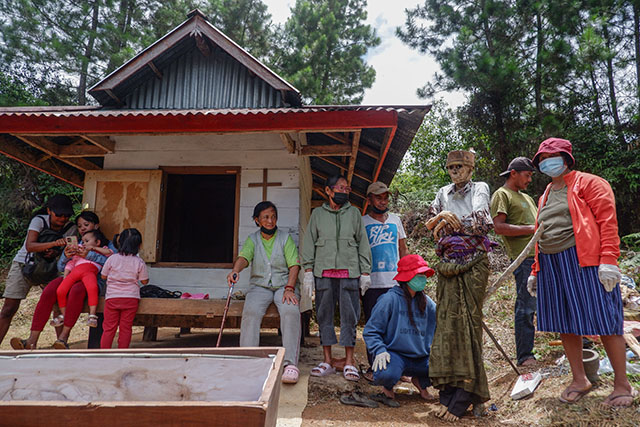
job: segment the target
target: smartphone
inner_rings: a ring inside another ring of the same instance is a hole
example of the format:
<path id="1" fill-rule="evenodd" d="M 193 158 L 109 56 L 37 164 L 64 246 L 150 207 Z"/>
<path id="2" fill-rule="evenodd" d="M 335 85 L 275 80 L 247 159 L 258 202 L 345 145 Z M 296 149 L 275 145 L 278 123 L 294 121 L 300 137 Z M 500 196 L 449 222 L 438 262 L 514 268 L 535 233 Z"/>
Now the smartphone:
<path id="1" fill-rule="evenodd" d="M 78 243 L 77 237 L 73 235 L 71 236 L 69 236 L 65 237 L 65 238 L 67 245 L 77 245 Z"/>

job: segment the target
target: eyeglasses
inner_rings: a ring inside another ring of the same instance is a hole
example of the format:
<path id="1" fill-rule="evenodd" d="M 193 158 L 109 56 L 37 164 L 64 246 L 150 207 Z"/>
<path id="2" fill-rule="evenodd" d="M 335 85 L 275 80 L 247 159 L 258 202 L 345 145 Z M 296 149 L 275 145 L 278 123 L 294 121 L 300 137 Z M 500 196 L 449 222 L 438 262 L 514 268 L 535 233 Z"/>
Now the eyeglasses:
<path id="1" fill-rule="evenodd" d="M 62 213 L 56 213 L 54 210 L 53 212 L 56 217 L 63 218 L 70 218 L 71 216 L 70 214 Z"/>
<path id="2" fill-rule="evenodd" d="M 331 189 L 335 191 L 345 192 L 349 192 L 353 189 L 349 186 L 332 186 Z"/>

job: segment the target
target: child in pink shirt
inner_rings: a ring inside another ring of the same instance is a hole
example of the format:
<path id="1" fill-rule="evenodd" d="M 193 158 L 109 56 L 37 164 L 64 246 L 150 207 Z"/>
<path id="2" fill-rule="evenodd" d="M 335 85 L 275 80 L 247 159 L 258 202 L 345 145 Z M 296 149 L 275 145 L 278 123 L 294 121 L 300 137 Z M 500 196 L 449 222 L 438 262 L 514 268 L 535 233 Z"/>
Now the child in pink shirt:
<path id="1" fill-rule="evenodd" d="M 80 280 L 85 287 L 87 293 L 90 315 L 87 323 L 91 327 L 97 327 L 97 317 L 96 313 L 97 309 L 99 294 L 97 279 L 97 275 L 103 266 L 100 263 L 88 260 L 78 255 L 74 255 L 66 264 L 64 270 L 64 279 L 58 287 L 56 291 L 58 304 L 61 314 L 50 322 L 54 326 L 61 326 L 64 322 L 64 316 L 66 308 L 67 296 L 72 286 Z M 106 257 L 110 256 L 113 252 L 107 247 L 108 239 L 98 229 L 87 231 L 82 237 L 82 246 L 87 249 L 94 251 Z"/>
<path id="2" fill-rule="evenodd" d="M 131 340 L 133 321 L 137 311 L 140 297 L 139 282 L 145 285 L 149 282 L 148 272 L 144 261 L 136 255 L 143 240 L 140 233 L 135 227 L 123 230 L 117 238 L 119 252 L 109 257 L 102 270 L 102 277 L 107 283 L 104 314 L 103 333 L 101 340 L 101 348 L 111 348 L 116 331 L 119 326 L 118 348 L 128 348 Z"/>

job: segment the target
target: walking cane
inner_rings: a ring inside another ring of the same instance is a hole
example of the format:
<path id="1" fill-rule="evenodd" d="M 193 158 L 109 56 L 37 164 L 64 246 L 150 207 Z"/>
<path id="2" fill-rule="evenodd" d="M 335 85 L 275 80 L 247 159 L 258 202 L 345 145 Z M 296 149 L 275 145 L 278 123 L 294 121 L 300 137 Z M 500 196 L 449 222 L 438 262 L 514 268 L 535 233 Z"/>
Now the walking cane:
<path id="1" fill-rule="evenodd" d="M 220 345 L 221 340 L 223 332 L 224 325 L 228 311 L 231 297 L 235 283 L 232 283 L 232 284 L 229 288 L 225 306 L 224 308 L 223 315 L 221 323 L 218 337 L 216 347 L 219 347 Z M 234 273 L 233 278 L 234 281 L 237 280 L 237 273 Z"/>

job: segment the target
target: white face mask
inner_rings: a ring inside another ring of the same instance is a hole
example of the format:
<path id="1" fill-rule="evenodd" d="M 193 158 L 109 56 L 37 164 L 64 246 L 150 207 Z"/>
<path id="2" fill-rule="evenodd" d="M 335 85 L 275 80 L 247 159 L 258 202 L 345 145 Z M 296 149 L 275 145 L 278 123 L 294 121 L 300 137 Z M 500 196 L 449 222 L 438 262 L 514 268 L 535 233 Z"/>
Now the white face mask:
<path id="1" fill-rule="evenodd" d="M 540 162 L 539 167 L 540 171 L 544 174 L 551 177 L 557 177 L 561 175 L 565 171 L 566 167 L 563 157 L 550 157 Z"/>
<path id="2" fill-rule="evenodd" d="M 453 183 L 458 184 L 469 182 L 473 172 L 473 168 L 469 166 L 462 165 L 458 168 L 447 169 Z"/>

